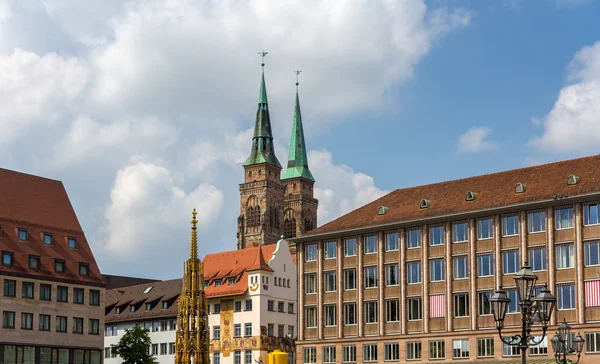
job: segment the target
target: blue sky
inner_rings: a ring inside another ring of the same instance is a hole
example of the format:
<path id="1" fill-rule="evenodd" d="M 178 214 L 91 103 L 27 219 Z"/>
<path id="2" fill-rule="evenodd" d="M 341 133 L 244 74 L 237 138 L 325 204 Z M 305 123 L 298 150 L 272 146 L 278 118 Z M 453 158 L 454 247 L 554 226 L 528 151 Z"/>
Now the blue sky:
<path id="1" fill-rule="evenodd" d="M 599 153 L 600 133 L 600 3 L 586 0 L 492 1 L 431 0 L 391 1 L 322 0 L 182 1 L 105 0 L 101 2 L 49 0 L 38 2 L 0 1 L 0 166 L 63 181 L 103 273 L 165 278 L 179 277 L 188 249 L 190 212 L 195 206 L 199 211 L 200 254 L 235 249 L 242 163 L 249 154 L 260 79 L 260 50 L 268 50 L 265 72 L 277 156 L 282 163 L 286 160 L 294 104 L 294 69 L 301 68 L 300 97 L 311 170 L 316 179 L 320 225 L 395 189 Z"/>

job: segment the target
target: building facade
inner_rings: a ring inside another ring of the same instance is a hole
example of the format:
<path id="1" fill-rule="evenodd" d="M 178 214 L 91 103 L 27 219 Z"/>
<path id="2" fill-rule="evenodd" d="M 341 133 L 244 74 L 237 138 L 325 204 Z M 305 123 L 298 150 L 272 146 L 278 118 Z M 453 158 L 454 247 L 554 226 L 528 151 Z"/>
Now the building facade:
<path id="1" fill-rule="evenodd" d="M 584 158 L 452 181 L 398 190 L 293 240 L 297 246 L 298 258 L 299 335 L 297 343 L 297 363 L 440 362 L 520 362 L 518 349 L 502 344 L 495 327 L 489 297 L 502 285 L 511 299 L 503 335 L 520 333 L 520 315 L 513 276 L 527 259 L 538 278 L 538 288 L 547 285 L 558 302 L 547 334 L 551 338 L 556 331 L 556 324 L 564 319 L 587 340 L 580 363 L 589 364 L 600 361 L 600 240 L 600 156 Z M 531 362 L 555 362 L 547 337 L 541 344 L 528 350 Z M 533 333 L 539 336 L 541 328 L 534 326 Z"/>
<path id="2" fill-rule="evenodd" d="M 0 249 L 2 256 L 0 272 L 3 289 L 0 305 L 2 324 L 0 328 L 0 362 L 7 364 L 37 363 L 100 364 L 103 345 L 104 309 L 104 282 L 82 229 L 61 182 L 7 170 L 0 168 Z"/>
<path id="3" fill-rule="evenodd" d="M 253 247 L 221 253 L 208 254 L 202 262 L 204 267 L 204 287 L 209 309 L 208 320 L 210 335 L 210 361 L 214 364 L 249 364 L 260 358 L 266 363 L 266 353 L 278 349 L 289 353 L 294 358 L 294 339 L 297 334 L 296 321 L 297 306 L 296 265 L 286 240 L 281 240 L 275 244 Z M 177 328 L 177 304 L 182 285 L 179 280 L 156 282 L 127 287 L 122 287 L 107 291 L 104 363 L 120 363 L 121 359 L 112 353 L 111 346 L 116 345 L 126 330 L 138 324 L 149 329 L 152 343 L 151 352 L 160 363 L 174 363 L 175 335 Z"/>

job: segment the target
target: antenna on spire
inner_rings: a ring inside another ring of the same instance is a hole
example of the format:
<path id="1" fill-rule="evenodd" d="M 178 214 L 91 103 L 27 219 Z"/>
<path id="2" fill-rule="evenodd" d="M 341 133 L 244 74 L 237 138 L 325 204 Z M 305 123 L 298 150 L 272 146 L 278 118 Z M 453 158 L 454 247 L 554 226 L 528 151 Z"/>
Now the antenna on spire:
<path id="1" fill-rule="evenodd" d="M 258 52 L 259 55 L 261 55 L 262 63 L 261 61 L 261 66 L 264 67 L 265 65 L 265 64 L 264 60 L 265 56 L 269 53 L 265 51 Z"/>
<path id="2" fill-rule="evenodd" d="M 302 71 L 303 70 L 299 70 L 297 69 L 293 71 L 296 75 L 296 87 L 298 90 L 299 80 L 299 75 Z"/>

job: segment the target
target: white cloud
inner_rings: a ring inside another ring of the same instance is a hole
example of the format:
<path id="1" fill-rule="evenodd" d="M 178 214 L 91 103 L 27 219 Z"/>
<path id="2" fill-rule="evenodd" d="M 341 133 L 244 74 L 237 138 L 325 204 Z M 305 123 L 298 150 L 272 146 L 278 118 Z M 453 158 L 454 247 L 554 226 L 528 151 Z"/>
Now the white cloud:
<path id="1" fill-rule="evenodd" d="M 488 127 L 479 126 L 477 127 L 473 127 L 461 135 L 458 140 L 457 147 L 460 152 L 470 152 L 474 153 L 482 151 L 495 149 L 497 147 L 497 143 L 493 141 L 489 140 L 492 130 Z"/>
<path id="2" fill-rule="evenodd" d="M 561 153 L 576 152 L 584 153 L 591 152 L 596 152 L 600 150 L 598 143 L 600 139 L 600 41 L 593 45 L 582 49 L 576 54 L 569 67 L 569 78 L 573 83 L 565 86 L 561 89 L 557 100 L 552 109 L 545 117 L 542 122 L 544 130 L 542 135 L 531 140 L 530 145 L 540 151 Z"/>

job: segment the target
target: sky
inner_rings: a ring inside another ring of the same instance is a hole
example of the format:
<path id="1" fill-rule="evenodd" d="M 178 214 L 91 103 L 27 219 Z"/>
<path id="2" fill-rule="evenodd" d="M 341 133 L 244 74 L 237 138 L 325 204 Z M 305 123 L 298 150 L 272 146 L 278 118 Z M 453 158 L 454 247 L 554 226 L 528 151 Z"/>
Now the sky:
<path id="1" fill-rule="evenodd" d="M 373 1 L 351 0 L 180 1 L 66 0 L 22 1 L 0 0 L 0 167 L 63 181 L 102 273 L 165 279 L 180 277 L 188 251 L 192 208 L 198 209 L 200 254 L 235 249 L 242 164 L 249 154 L 260 81 L 260 51 L 267 51 L 265 74 L 277 159 L 285 162 L 293 114 L 295 69 L 301 69 L 299 92 L 310 168 L 316 180 L 315 195 L 319 199 L 318 224 L 326 223 L 397 188 L 420 185 L 600 153 L 600 2 L 591 0 L 509 0 L 477 1 L 455 0 Z"/>

